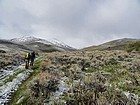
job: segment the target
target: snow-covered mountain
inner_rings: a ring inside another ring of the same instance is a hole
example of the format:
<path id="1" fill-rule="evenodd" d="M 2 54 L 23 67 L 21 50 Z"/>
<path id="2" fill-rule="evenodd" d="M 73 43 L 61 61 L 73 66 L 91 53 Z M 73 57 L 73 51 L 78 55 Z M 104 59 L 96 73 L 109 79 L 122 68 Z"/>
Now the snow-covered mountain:
<path id="1" fill-rule="evenodd" d="M 17 43 L 23 43 L 21 44 L 26 43 L 38 42 L 46 44 L 50 44 L 51 46 L 52 42 L 51 44 L 50 42 L 43 39 L 38 38 L 31 36 L 25 36 L 18 38 L 14 38 L 9 41 L 11 41 Z"/>
<path id="2" fill-rule="evenodd" d="M 34 50 L 41 49 L 42 47 L 42 50 L 48 49 L 47 50 L 50 48 L 52 49 L 52 48 L 55 49 L 62 51 L 69 50 L 75 50 L 75 49 L 71 47 L 56 39 L 52 40 L 53 41 L 48 41 L 44 39 L 38 38 L 31 36 L 23 36 L 23 37 L 11 39 L 10 41 L 18 44 L 21 44 L 29 48 L 33 48 L 31 49 Z M 45 48 L 46 46 L 49 47 L 49 48 Z"/>
<path id="3" fill-rule="evenodd" d="M 51 41 L 50 39 L 50 42 L 57 46 L 69 48 L 74 49 L 63 42 L 59 41 L 61 40 L 56 39 L 52 39 Z"/>
<path id="4" fill-rule="evenodd" d="M 38 39 L 32 36 L 24 36 L 20 38 L 15 38 L 11 39 L 11 41 L 19 43 L 23 42 L 34 41 L 38 40 Z"/>

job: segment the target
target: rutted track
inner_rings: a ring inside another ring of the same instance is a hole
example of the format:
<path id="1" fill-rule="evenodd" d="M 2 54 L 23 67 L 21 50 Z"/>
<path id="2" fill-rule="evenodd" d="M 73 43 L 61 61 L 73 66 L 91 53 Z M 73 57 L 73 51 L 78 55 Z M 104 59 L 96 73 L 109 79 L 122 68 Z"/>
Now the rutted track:
<path id="1" fill-rule="evenodd" d="M 29 70 L 25 70 L 24 67 L 24 65 L 21 65 L 17 67 L 12 67 L 12 69 L 5 70 L 1 70 L 0 79 L 0 105 L 4 105 L 8 103 L 11 98 L 12 94 L 17 90 L 19 86 L 22 82 L 22 81 L 26 80 L 33 71 L 34 70 L 27 69 Z"/>

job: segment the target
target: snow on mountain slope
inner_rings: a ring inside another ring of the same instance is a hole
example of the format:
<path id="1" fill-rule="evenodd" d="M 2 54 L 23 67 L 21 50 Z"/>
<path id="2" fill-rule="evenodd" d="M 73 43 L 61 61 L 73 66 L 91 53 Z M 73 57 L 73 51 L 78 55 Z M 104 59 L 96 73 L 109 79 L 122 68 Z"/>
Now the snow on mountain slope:
<path id="1" fill-rule="evenodd" d="M 42 39 L 31 36 L 24 36 L 20 38 L 15 38 L 10 40 L 13 42 L 18 43 L 26 43 L 39 42 L 45 44 L 51 45 L 53 44 L 48 41 L 43 39 Z"/>
<path id="2" fill-rule="evenodd" d="M 72 48 L 73 50 L 73 48 L 58 40 L 58 39 L 54 39 L 49 42 L 54 43 L 52 44 L 56 45 L 60 47 Z"/>
<path id="3" fill-rule="evenodd" d="M 34 41 L 38 40 L 39 39 L 31 36 L 24 36 L 20 38 L 17 38 L 11 39 L 11 41 L 19 43 L 23 42 Z"/>
<path id="4" fill-rule="evenodd" d="M 15 43 L 25 44 L 36 43 L 40 43 L 44 44 L 49 45 L 60 47 L 66 49 L 72 49 L 70 50 L 74 49 L 73 50 L 75 49 L 71 47 L 56 39 L 54 39 L 50 41 L 48 41 L 44 39 L 37 38 L 32 36 L 24 36 L 20 38 L 16 38 L 9 40 Z"/>
<path id="5" fill-rule="evenodd" d="M 44 39 L 37 38 L 32 36 L 24 36 L 20 38 L 15 38 L 10 40 L 13 42 L 18 43 L 27 43 L 28 42 L 29 43 L 34 42 L 38 42 L 51 45 L 55 45 L 61 47 L 73 48 L 69 46 L 62 42 L 57 39 L 54 39 L 50 41 L 48 41 Z"/>

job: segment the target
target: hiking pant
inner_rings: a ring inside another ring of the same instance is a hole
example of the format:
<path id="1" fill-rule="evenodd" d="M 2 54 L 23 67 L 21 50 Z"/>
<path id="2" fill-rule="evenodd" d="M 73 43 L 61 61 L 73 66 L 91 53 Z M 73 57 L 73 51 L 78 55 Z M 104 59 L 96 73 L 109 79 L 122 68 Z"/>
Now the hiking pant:
<path id="1" fill-rule="evenodd" d="M 31 58 L 31 64 L 29 65 L 33 66 L 34 62 L 34 58 Z"/>

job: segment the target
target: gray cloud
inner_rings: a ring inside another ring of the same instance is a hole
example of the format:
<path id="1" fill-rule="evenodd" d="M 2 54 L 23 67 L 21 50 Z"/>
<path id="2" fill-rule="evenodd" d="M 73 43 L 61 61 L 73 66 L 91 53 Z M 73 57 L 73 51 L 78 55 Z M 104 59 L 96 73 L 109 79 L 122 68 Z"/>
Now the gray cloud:
<path id="1" fill-rule="evenodd" d="M 0 3 L 0 38 L 8 38 L 20 37 L 24 35 L 31 35 L 42 38 L 51 39 L 56 38 L 74 47 L 80 48 L 83 47 L 102 43 L 114 39 L 127 37 L 134 38 L 140 38 L 140 34 L 139 30 L 140 26 L 140 4 L 139 0 L 82 0 L 74 0 L 76 1 L 68 0 L 12 0 L 1 0 Z"/>

